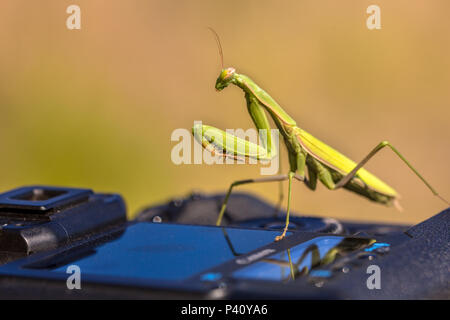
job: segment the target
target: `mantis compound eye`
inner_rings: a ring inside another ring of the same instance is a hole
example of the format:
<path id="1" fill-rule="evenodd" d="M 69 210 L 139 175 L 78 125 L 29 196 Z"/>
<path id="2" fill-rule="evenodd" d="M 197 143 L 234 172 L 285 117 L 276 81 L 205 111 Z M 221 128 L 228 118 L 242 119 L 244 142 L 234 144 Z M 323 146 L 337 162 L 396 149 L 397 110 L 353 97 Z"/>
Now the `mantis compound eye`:
<path id="1" fill-rule="evenodd" d="M 219 77 L 219 79 L 224 80 L 230 79 L 235 72 L 235 69 L 231 67 L 230 68 L 224 69 L 223 69 Z"/>
<path id="2" fill-rule="evenodd" d="M 224 69 L 223 74 L 223 79 L 227 79 L 231 77 L 235 73 L 235 69 L 231 67 L 230 68 Z"/>

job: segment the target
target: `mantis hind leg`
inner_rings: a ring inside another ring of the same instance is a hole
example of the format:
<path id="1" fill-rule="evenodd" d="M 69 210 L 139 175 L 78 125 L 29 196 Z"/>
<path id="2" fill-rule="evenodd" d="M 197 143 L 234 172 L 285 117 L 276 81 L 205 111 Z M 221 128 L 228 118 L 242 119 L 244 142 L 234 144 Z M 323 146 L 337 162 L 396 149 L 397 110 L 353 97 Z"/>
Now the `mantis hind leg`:
<path id="1" fill-rule="evenodd" d="M 338 189 L 336 182 L 342 181 L 343 177 L 341 174 L 326 167 L 316 160 L 312 159 L 309 163 L 308 171 L 309 169 L 310 178 L 314 177 L 320 181 L 330 190 L 334 190 Z M 353 192 L 365 197 L 369 200 L 388 205 L 394 200 L 394 205 L 399 206 L 393 198 L 370 189 L 360 182 L 359 183 L 353 179 L 350 179 L 343 187 Z M 304 182 L 308 186 L 312 183 L 309 181 Z"/>
<path id="2" fill-rule="evenodd" d="M 438 197 L 448 205 L 450 205 L 449 201 L 440 196 L 436 190 L 425 180 L 422 176 L 403 156 L 400 152 L 387 141 L 382 141 L 360 162 L 356 165 L 354 169 L 340 180 L 339 182 L 335 184 L 334 189 L 340 188 L 344 186 L 356 175 L 357 171 L 361 168 L 379 151 L 385 147 L 389 147 L 417 176 L 430 190 L 434 195 Z"/>
<path id="3" fill-rule="evenodd" d="M 313 159 L 309 168 L 309 172 L 326 186 L 330 190 L 335 190 L 339 188 L 336 183 L 343 180 L 342 175 L 336 172 L 329 169 L 316 160 Z M 381 203 L 388 204 L 392 199 L 392 198 L 367 188 L 365 186 L 355 182 L 354 180 L 350 179 L 343 187 L 347 189 L 363 196 L 373 201 Z"/>

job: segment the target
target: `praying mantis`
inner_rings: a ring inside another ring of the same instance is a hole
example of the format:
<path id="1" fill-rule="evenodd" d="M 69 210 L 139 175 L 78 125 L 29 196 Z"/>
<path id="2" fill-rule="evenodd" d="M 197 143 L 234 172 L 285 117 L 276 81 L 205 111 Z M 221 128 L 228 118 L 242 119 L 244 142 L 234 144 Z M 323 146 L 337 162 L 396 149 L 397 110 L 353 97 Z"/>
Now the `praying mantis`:
<path id="1" fill-rule="evenodd" d="M 220 225 L 230 196 L 234 187 L 245 184 L 288 180 L 288 194 L 285 226 L 281 235 L 276 237 L 275 242 L 284 238 L 288 229 L 292 194 L 292 183 L 294 179 L 301 181 L 310 189 L 314 191 L 319 180 L 328 190 L 336 190 L 342 188 L 357 194 L 377 203 L 389 206 L 393 205 L 401 210 L 398 200 L 400 195 L 390 186 L 362 167 L 376 154 L 385 147 L 390 148 L 414 173 L 428 188 L 431 192 L 449 205 L 448 201 L 441 197 L 438 193 L 390 142 L 383 141 L 376 145 L 360 162 L 356 163 L 304 130 L 299 127 L 294 119 L 265 91 L 246 75 L 238 74 L 233 67 L 224 68 L 222 48 L 219 37 L 215 31 L 210 28 L 215 36 L 218 46 L 222 65 L 222 69 L 215 85 L 216 91 L 221 91 L 231 84 L 243 90 L 249 114 L 257 129 L 269 132 L 271 127 L 266 113 L 271 117 L 282 137 L 288 151 L 289 165 L 289 173 L 273 176 L 235 181 L 230 186 L 222 204 L 216 224 Z M 206 149 L 212 153 L 223 157 L 250 158 L 260 160 L 270 160 L 277 156 L 277 152 L 270 135 L 260 141 L 260 146 L 210 126 L 198 124 L 193 127 L 194 138 Z M 240 146 L 232 149 L 232 144 Z M 221 135 L 224 139 L 215 139 Z M 226 143 L 231 140 L 234 144 Z"/>

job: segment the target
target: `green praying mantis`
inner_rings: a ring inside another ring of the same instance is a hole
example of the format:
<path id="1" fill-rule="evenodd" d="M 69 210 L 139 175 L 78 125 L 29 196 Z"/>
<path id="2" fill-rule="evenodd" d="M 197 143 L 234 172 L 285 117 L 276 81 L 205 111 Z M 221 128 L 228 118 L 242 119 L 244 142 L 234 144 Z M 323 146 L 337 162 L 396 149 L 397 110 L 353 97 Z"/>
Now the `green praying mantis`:
<path id="1" fill-rule="evenodd" d="M 289 224 L 289 216 L 291 205 L 291 197 L 292 183 L 294 179 L 301 181 L 310 189 L 314 191 L 319 180 L 328 190 L 346 189 L 370 200 L 388 206 L 393 205 L 401 210 L 398 200 L 400 195 L 390 186 L 363 168 L 366 163 L 383 148 L 388 147 L 416 174 L 431 191 L 435 195 L 448 204 L 450 203 L 439 195 L 436 191 L 389 141 L 382 141 L 371 150 L 360 162 L 356 163 L 299 127 L 294 119 L 266 92 L 247 76 L 237 73 L 234 67 L 224 68 L 222 47 L 217 33 L 210 28 L 215 36 L 219 49 L 222 65 L 222 69 L 215 85 L 216 90 L 220 91 L 232 84 L 243 90 L 249 114 L 257 129 L 269 132 L 271 127 L 266 113 L 271 117 L 282 137 L 288 152 L 289 164 L 289 174 L 282 174 L 266 177 L 236 181 L 231 184 L 226 195 L 220 210 L 216 225 L 220 225 L 230 196 L 234 187 L 244 184 L 288 180 L 288 194 L 285 226 L 281 235 L 276 237 L 274 241 L 279 241 L 285 237 Z M 260 160 L 270 160 L 277 156 L 277 152 L 270 135 L 260 141 L 260 146 L 213 127 L 205 125 L 194 125 L 193 130 L 194 138 L 206 149 L 212 153 L 223 157 L 248 158 Z M 231 145 L 239 147 L 232 149 Z M 224 139 L 217 139 L 218 135 Z"/>

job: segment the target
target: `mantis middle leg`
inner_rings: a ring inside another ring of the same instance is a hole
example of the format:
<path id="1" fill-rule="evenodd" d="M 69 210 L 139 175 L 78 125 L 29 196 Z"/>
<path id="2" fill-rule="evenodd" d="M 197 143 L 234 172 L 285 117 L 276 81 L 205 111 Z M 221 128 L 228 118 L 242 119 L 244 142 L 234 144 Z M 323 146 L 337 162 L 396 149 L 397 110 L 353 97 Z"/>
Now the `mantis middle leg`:
<path id="1" fill-rule="evenodd" d="M 273 176 L 261 178 L 251 179 L 241 180 L 233 182 L 230 186 L 224 200 L 222 204 L 216 224 L 218 226 L 221 224 L 226 208 L 229 198 L 232 192 L 233 188 L 239 185 L 254 183 L 284 181 L 290 178 L 289 177 L 288 175 L 276 175 L 278 176 Z"/>

